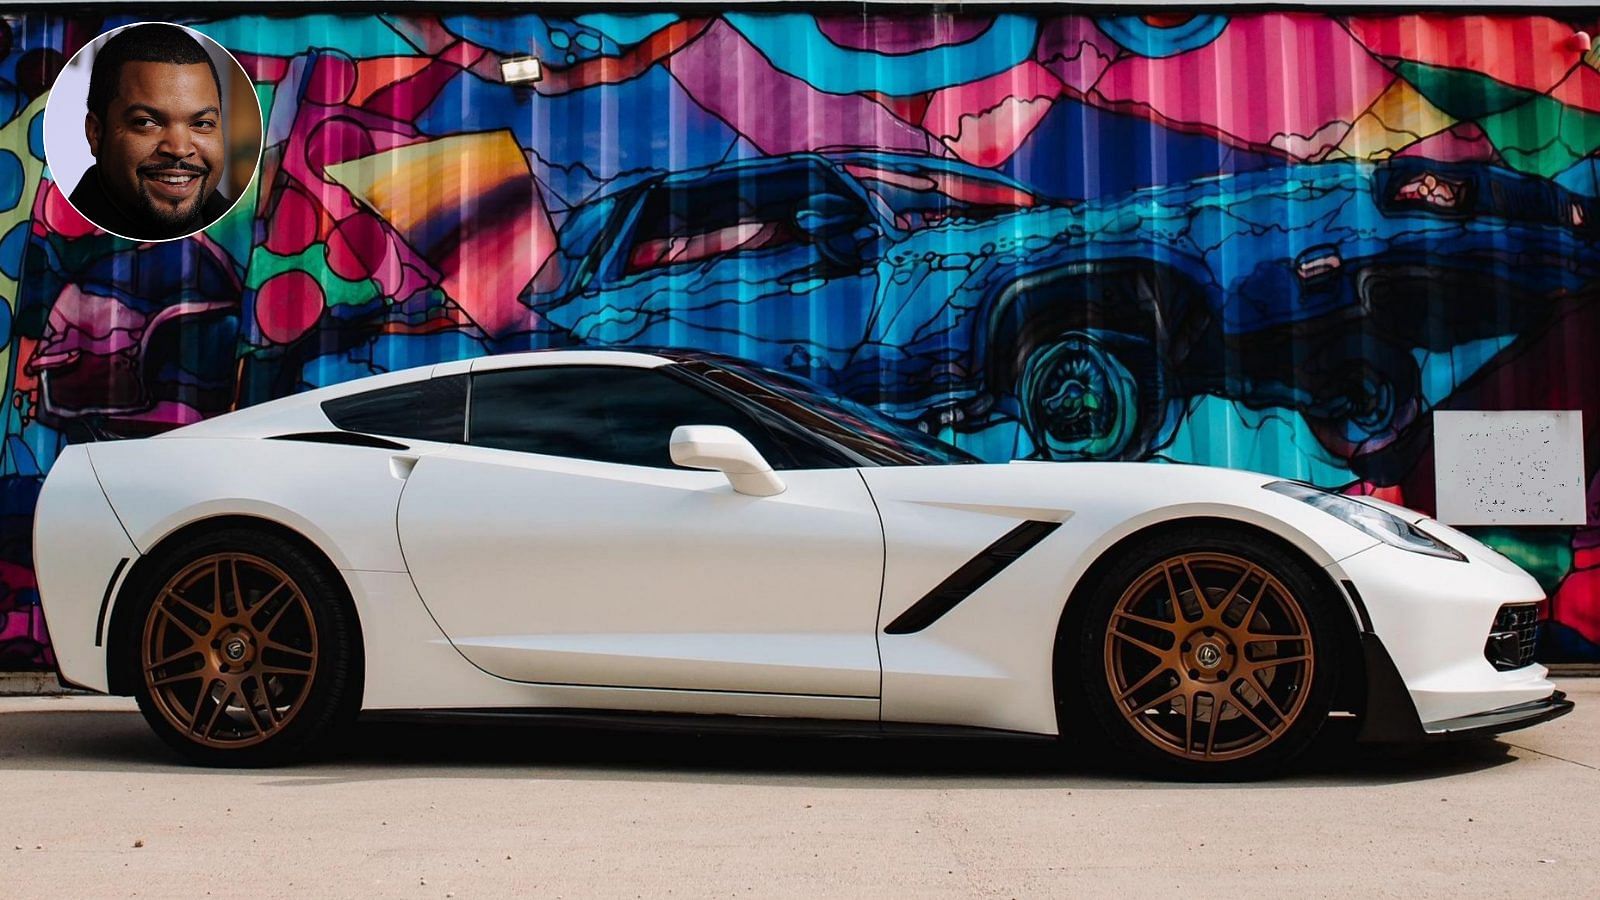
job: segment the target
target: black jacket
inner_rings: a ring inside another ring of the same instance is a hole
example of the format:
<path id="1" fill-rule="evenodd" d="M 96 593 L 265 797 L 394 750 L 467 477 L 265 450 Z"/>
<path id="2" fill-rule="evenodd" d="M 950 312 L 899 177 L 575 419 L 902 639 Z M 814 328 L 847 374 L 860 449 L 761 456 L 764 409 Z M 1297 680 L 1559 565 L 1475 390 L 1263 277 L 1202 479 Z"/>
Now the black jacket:
<path id="1" fill-rule="evenodd" d="M 234 203 L 219 190 L 213 191 L 202 206 L 202 214 L 196 223 L 176 228 L 160 223 L 136 219 L 127 214 L 112 201 L 101 180 L 97 166 L 90 166 L 70 195 L 71 204 L 85 217 L 103 230 L 121 236 L 138 240 L 161 240 L 180 237 L 208 226 L 231 208 Z"/>

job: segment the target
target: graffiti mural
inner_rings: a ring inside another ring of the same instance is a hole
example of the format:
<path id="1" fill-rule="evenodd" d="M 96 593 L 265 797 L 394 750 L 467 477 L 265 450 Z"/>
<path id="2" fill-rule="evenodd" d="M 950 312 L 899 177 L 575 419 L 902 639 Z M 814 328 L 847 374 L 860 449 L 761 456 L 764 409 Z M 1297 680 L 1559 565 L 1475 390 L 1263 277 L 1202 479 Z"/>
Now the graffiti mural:
<path id="1" fill-rule="evenodd" d="M 1437 409 L 1584 409 L 1592 510 L 1588 527 L 1479 529 L 1480 536 L 1533 571 L 1551 594 L 1547 660 L 1600 660 L 1600 353 L 1600 54 L 1569 50 L 1571 34 L 1600 20 L 1454 14 L 1333 16 L 1302 12 L 1104 16 L 978 15 L 902 10 L 841 16 L 757 11 L 708 14 L 261 16 L 184 20 L 230 49 L 253 79 L 267 132 L 260 174 L 234 212 L 198 237 L 141 245 L 98 232 L 66 203 L 43 162 L 40 111 L 63 61 L 102 30 L 142 17 L 4 16 L 0 42 L 0 363 L 7 382 L 0 482 L 0 669 L 51 664 L 30 567 L 30 515 L 44 474 L 66 441 L 149 434 L 296 391 L 387 370 L 497 352 L 556 346 L 688 346 L 739 355 L 813 379 L 991 459 L 1156 459 L 1251 468 L 1429 509 L 1434 505 L 1430 414 Z M 507 85 L 500 61 L 532 52 L 544 65 L 541 81 Z"/>

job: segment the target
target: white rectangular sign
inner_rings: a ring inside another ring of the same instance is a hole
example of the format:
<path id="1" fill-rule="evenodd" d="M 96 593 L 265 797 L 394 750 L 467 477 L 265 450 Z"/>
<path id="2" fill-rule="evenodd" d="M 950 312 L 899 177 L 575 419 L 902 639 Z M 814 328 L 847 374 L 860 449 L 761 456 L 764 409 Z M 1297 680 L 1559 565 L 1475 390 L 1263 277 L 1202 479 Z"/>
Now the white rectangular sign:
<path id="1" fill-rule="evenodd" d="M 1583 525 L 1586 511 L 1581 411 L 1438 411 L 1433 414 L 1438 520 L 1454 525 Z"/>

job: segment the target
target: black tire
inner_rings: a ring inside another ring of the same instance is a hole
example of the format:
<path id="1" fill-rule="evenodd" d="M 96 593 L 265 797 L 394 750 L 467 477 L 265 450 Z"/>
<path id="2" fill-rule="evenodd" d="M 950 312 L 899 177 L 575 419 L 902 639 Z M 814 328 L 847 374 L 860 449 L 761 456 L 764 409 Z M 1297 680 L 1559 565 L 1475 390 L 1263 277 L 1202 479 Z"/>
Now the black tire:
<path id="1" fill-rule="evenodd" d="M 292 763 L 324 750 L 359 711 L 363 660 L 358 627 L 346 590 L 333 567 L 307 547 L 277 534 L 241 526 L 225 526 L 189 539 L 167 552 L 139 578 L 132 613 L 124 618 L 119 653 L 143 716 L 163 742 L 192 763 L 211 766 L 257 767 Z"/>
<path id="2" fill-rule="evenodd" d="M 1036 458 L 1059 460 L 1125 460 L 1146 458 L 1157 444 L 1167 414 L 1169 378 L 1156 347 L 1147 339 L 1098 329 L 1068 331 L 1035 344 L 1025 352 L 1015 388 L 1024 427 L 1034 445 Z"/>
<path id="3" fill-rule="evenodd" d="M 1102 572 L 1083 599 L 1084 609 L 1063 621 L 1079 633 L 1062 635 L 1060 647 L 1075 658 L 1061 661 L 1077 679 L 1078 703 L 1063 703 L 1063 711 L 1085 710 L 1120 756 L 1157 775 L 1189 780 L 1251 780 L 1270 776 L 1306 749 L 1327 719 L 1338 691 L 1345 621 L 1321 574 L 1296 554 L 1251 531 L 1210 524 L 1165 530 L 1129 550 Z M 1179 568 L 1163 569 L 1179 559 L 1190 560 L 1190 587 Z M 1082 733 L 1081 723 L 1063 721 L 1062 734 Z M 1197 592 L 1207 597 L 1208 610 L 1202 612 L 1191 601 Z M 1176 696 L 1142 711 L 1140 707 L 1176 692 Z M 1291 661 L 1296 654 L 1310 657 L 1303 663 Z M 1171 583 L 1164 581 L 1169 571 L 1179 573 Z M 1174 588 L 1181 611 L 1171 605 Z M 1163 654 L 1136 646 L 1141 641 Z"/>
<path id="4" fill-rule="evenodd" d="M 1300 370 L 1300 377 L 1313 402 L 1302 411 L 1308 425 L 1323 447 L 1367 478 L 1394 484 L 1408 472 L 1415 459 L 1418 441 L 1408 439 L 1421 429 L 1414 427 L 1425 416 L 1420 367 L 1408 349 L 1357 333 L 1341 336 L 1314 350 Z"/>

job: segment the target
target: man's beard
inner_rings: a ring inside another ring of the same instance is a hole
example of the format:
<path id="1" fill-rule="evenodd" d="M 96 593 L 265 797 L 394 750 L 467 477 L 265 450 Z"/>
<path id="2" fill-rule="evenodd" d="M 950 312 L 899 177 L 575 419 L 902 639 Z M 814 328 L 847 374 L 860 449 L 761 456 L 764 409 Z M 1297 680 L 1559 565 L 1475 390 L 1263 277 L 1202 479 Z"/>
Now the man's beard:
<path id="1" fill-rule="evenodd" d="M 211 172 L 210 168 L 179 162 L 142 167 L 138 168 L 137 199 L 142 213 L 168 233 L 178 233 L 186 230 L 198 230 L 202 218 L 205 202 L 209 195 L 209 179 Z M 178 170 L 198 174 L 200 182 L 193 197 L 175 208 L 151 195 L 148 189 L 147 179 L 156 177 L 157 173 Z"/>

